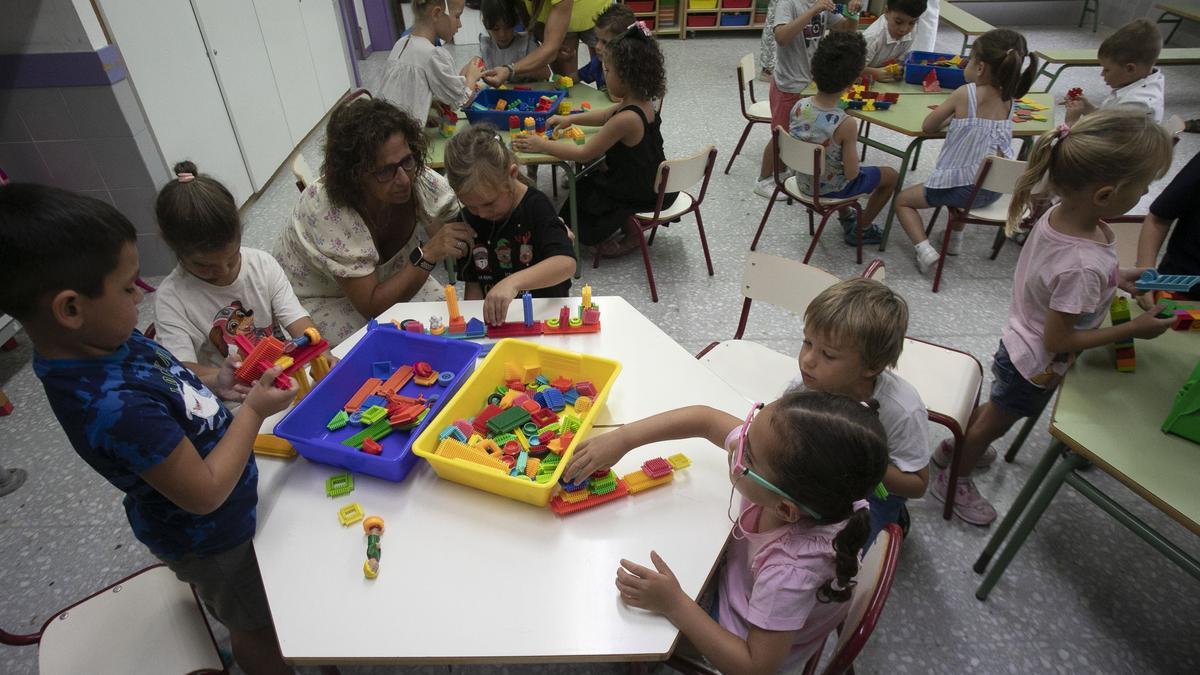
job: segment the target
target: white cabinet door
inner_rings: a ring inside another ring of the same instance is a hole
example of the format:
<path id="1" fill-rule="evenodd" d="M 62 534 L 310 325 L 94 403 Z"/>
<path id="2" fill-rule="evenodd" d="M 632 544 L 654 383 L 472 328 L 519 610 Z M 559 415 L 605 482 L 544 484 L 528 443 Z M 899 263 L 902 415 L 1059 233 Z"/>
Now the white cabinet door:
<path id="1" fill-rule="evenodd" d="M 261 190 L 279 166 L 284 163 L 294 146 L 278 91 L 254 6 L 242 0 L 193 0 L 197 18 L 209 50 L 209 54 L 255 190 Z"/>
<path id="2" fill-rule="evenodd" d="M 244 203 L 254 191 L 227 112 L 189 0 L 99 0 L 99 8 L 125 62 L 130 78 L 167 166 L 183 159 L 191 159 L 205 172 L 220 180 L 232 193 L 239 204 Z"/>
<path id="3" fill-rule="evenodd" d="M 348 60 L 348 50 L 345 33 L 340 13 L 336 5 L 337 0 L 301 0 L 300 4 L 308 39 L 310 53 L 324 105 L 324 110 L 328 111 L 353 85 L 351 66 Z"/>
<path id="4" fill-rule="evenodd" d="M 275 83 L 287 120 L 293 146 L 298 145 L 326 112 L 314 69 L 304 21 L 301 15 L 301 3 L 297 0 L 254 0 L 253 4 L 258 16 L 258 22 L 270 61 Z"/>

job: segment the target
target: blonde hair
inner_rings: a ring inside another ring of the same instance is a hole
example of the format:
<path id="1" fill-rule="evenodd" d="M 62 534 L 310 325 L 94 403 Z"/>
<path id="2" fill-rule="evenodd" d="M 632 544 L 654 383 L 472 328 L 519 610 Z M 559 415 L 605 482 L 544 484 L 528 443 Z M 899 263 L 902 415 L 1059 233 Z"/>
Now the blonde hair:
<path id="1" fill-rule="evenodd" d="M 837 283 L 823 291 L 810 303 L 805 312 L 805 330 L 822 334 L 839 343 L 849 343 L 858 351 L 867 367 L 881 371 L 887 367 L 895 367 L 902 350 L 908 323 L 908 309 L 906 301 L 898 294 L 880 282 L 871 279 L 855 278 Z"/>
<path id="2" fill-rule="evenodd" d="M 1015 232 L 1034 193 L 1044 179 L 1046 191 L 1061 197 L 1102 184 L 1119 189 L 1128 184 L 1161 178 L 1170 168 L 1173 149 L 1171 135 L 1142 109 L 1112 108 L 1097 111 L 1084 117 L 1069 129 L 1063 126 L 1043 134 L 1038 140 L 1029 158 L 1027 167 L 1017 184 L 1009 211 L 1006 232 L 1010 235 Z"/>
<path id="3" fill-rule="evenodd" d="M 482 187 L 498 191 L 508 188 L 509 168 L 518 162 L 514 152 L 504 144 L 503 139 L 495 127 L 489 124 L 479 124 L 470 126 L 451 137 L 445 148 L 444 162 L 447 180 L 455 194 L 471 193 Z M 518 173 L 518 179 L 530 184 L 522 174 Z"/>

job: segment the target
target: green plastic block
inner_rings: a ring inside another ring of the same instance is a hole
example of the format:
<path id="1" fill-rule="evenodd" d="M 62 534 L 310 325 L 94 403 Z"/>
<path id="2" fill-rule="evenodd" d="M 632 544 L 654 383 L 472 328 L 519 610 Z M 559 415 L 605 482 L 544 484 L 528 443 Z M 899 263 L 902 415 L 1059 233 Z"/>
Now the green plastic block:
<path id="1" fill-rule="evenodd" d="M 341 410 L 328 422 L 326 426 L 329 431 L 336 431 L 346 426 L 349 422 L 349 415 L 343 410 Z"/>
<path id="2" fill-rule="evenodd" d="M 568 414 L 560 420 L 560 427 L 565 434 L 568 431 L 574 433 L 578 431 L 582 423 L 581 419 L 573 415 Z"/>
<path id="3" fill-rule="evenodd" d="M 1171 411 L 1162 426 L 1162 431 L 1176 435 L 1200 444 L 1200 363 L 1199 363 L 1176 395 Z"/>
<path id="4" fill-rule="evenodd" d="M 392 427 L 386 418 L 378 421 L 350 437 L 342 441 L 343 445 L 360 448 L 364 439 L 370 437 L 375 440 L 379 440 L 391 433 Z"/>
<path id="5" fill-rule="evenodd" d="M 327 479 L 325 483 L 325 489 L 328 497 L 333 497 L 342 496 L 351 493 L 354 489 L 354 484 L 353 477 L 347 473 L 333 475 Z"/>
<path id="6" fill-rule="evenodd" d="M 512 434 L 501 434 L 496 436 L 492 439 L 499 447 L 503 448 L 509 441 L 519 442 L 516 436 Z"/>
<path id="7" fill-rule="evenodd" d="M 493 434 L 497 434 L 509 432 L 516 428 L 521 426 L 530 420 L 530 413 L 522 408 L 514 406 L 496 415 L 487 421 L 488 430 Z"/>
<path id="8" fill-rule="evenodd" d="M 387 409 L 381 406 L 376 405 L 369 408 L 361 414 L 361 419 L 364 425 L 369 426 L 386 417 L 387 417 Z"/>
<path id="9" fill-rule="evenodd" d="M 591 479 L 589 483 L 589 489 L 593 494 L 600 495 L 607 494 L 615 490 L 617 486 L 617 480 L 615 474 L 610 470 L 608 474 L 602 478 L 598 479 Z"/>

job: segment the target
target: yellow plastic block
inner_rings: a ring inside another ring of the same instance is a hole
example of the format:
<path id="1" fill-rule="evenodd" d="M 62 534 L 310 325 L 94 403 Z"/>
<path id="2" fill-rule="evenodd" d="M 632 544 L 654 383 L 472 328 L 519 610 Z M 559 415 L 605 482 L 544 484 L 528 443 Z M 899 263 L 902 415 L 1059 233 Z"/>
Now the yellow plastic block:
<path id="1" fill-rule="evenodd" d="M 673 480 L 674 474 L 673 472 L 658 478 L 652 478 L 642 471 L 638 470 L 622 477 L 622 480 L 626 483 L 629 493 L 633 494 L 669 483 Z"/>
<path id="2" fill-rule="evenodd" d="M 424 378 L 414 375 L 413 382 L 421 386 L 431 386 L 437 382 L 439 373 L 435 371 L 428 376 Z"/>
<path id="3" fill-rule="evenodd" d="M 520 428 L 515 428 L 511 431 L 516 437 L 521 448 L 528 453 L 530 449 L 528 440 Z"/>
<path id="4" fill-rule="evenodd" d="M 561 490 L 559 493 L 559 497 L 564 501 L 570 503 L 577 503 L 586 500 L 590 494 L 587 489 L 582 489 L 572 492 Z"/>
<path id="5" fill-rule="evenodd" d="M 499 459 L 488 454 L 480 448 L 468 446 L 452 438 L 448 438 L 443 440 L 438 447 L 437 454 L 448 459 L 460 459 L 472 462 L 490 468 L 508 473 L 509 469 L 507 464 Z"/>
<path id="6" fill-rule="evenodd" d="M 484 439 L 474 446 L 475 447 L 490 455 L 498 455 L 502 454 L 502 449 L 491 439 Z"/>
<path id="7" fill-rule="evenodd" d="M 364 513 L 361 507 L 356 501 L 343 507 L 338 510 L 338 517 L 339 521 L 342 525 L 347 527 L 364 519 Z"/>
<path id="8" fill-rule="evenodd" d="M 286 440 L 270 434 L 258 434 L 252 448 L 255 454 L 288 459 L 294 458 L 297 454 L 294 448 Z"/>
<path id="9" fill-rule="evenodd" d="M 680 452 L 667 458 L 667 461 L 670 463 L 674 470 L 680 470 L 690 466 L 690 459 Z"/>
<path id="10" fill-rule="evenodd" d="M 593 401 L 590 397 L 584 396 L 578 396 L 574 405 L 574 409 L 577 414 L 581 415 L 589 411 L 593 405 Z"/>
<path id="11" fill-rule="evenodd" d="M 285 369 L 293 365 L 294 361 L 293 357 L 288 355 L 284 355 L 275 360 L 274 365 L 278 366 L 283 369 Z"/>
<path id="12" fill-rule="evenodd" d="M 512 407 L 514 399 L 522 393 L 512 390 L 510 390 L 504 394 L 498 406 L 503 410 Z"/>
<path id="13" fill-rule="evenodd" d="M 537 376 L 541 374 L 541 367 L 536 364 L 526 364 L 523 368 L 523 377 L 521 378 L 523 382 L 530 382 L 537 378 Z"/>
<path id="14" fill-rule="evenodd" d="M 473 433 L 469 438 L 466 445 L 472 446 L 476 446 L 485 440 L 481 435 L 477 433 Z"/>

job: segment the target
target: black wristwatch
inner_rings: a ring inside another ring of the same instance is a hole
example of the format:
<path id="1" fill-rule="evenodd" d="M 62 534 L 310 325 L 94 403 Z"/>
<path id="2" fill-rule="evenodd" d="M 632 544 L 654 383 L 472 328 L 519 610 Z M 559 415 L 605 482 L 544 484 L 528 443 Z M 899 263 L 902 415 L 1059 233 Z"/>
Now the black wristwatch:
<path id="1" fill-rule="evenodd" d="M 427 272 L 432 272 L 437 264 L 424 258 L 423 251 L 419 246 L 414 248 L 409 257 L 409 263 Z"/>

